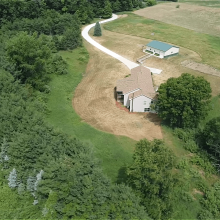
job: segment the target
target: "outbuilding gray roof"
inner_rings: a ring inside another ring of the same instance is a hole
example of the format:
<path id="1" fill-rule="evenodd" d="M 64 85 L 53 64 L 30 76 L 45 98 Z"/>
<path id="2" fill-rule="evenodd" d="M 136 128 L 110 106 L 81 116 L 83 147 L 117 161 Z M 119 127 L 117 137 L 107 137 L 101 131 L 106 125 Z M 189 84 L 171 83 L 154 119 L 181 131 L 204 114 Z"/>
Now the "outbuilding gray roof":
<path id="1" fill-rule="evenodd" d="M 177 47 L 169 44 L 154 40 L 155 41 L 151 41 L 151 42 L 147 44 L 147 46 L 160 50 L 165 52 L 166 51 L 173 47 Z"/>

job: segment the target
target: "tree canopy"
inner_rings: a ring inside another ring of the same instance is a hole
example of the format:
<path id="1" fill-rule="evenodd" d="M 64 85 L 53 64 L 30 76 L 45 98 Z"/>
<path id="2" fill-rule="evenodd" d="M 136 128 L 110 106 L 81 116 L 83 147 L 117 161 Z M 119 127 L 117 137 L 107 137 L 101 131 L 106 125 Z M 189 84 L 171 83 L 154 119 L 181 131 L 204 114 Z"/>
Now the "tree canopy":
<path id="1" fill-rule="evenodd" d="M 196 127 L 202 118 L 203 119 L 205 117 L 210 109 L 209 103 L 210 103 L 211 94 L 212 90 L 211 91 L 210 83 L 206 81 L 203 77 L 196 77 L 190 74 L 184 73 L 180 77 L 176 78 L 172 78 L 168 79 L 166 83 L 161 84 L 158 90 L 158 100 L 156 106 L 158 113 L 160 117 L 171 125 L 171 126 L 184 128 L 189 127 Z"/>
<path id="2" fill-rule="evenodd" d="M 122 185 L 118 185 L 112 184 L 108 178 L 102 172 L 99 162 L 94 155 L 92 147 L 85 144 L 75 138 L 70 137 L 61 132 L 55 130 L 47 125 L 44 121 L 42 114 L 47 109 L 42 100 L 42 95 L 35 97 L 35 94 L 31 95 L 28 90 L 13 78 L 11 74 L 1 70 L 0 73 L 0 119 L 1 123 L 0 130 L 0 141 L 1 145 L 0 154 L 0 183 L 4 182 L 8 184 L 13 190 L 18 192 L 19 196 L 12 194 L 17 199 L 13 204 L 15 208 L 12 212 L 14 218 L 41 218 L 43 214 L 46 219 L 52 215 L 53 218 L 62 218 L 113 219 L 117 218 L 122 219 L 148 219 L 144 207 L 140 205 L 140 200 L 132 191 L 129 187 Z M 37 205 L 37 213 L 35 208 L 31 208 L 27 211 L 20 212 L 20 205 L 17 205 L 17 201 L 20 197 L 20 203 L 27 204 L 26 197 L 29 203 L 26 207 Z M 2 209 L 3 217 L 11 218 L 13 216 Z M 0 206 L 3 201 L 0 198 Z M 8 208 L 8 204 L 2 207 Z"/>
<path id="3" fill-rule="evenodd" d="M 141 198 L 141 203 L 145 206 L 148 213 L 152 218 L 157 219 L 167 219 L 171 216 L 172 210 L 172 192 L 175 180 L 172 174 L 172 170 L 175 165 L 175 158 L 170 150 L 169 150 L 163 146 L 163 142 L 160 140 L 155 140 L 151 142 L 146 140 L 142 140 L 137 143 L 133 158 L 133 164 L 127 169 L 128 181 L 129 185 L 132 187 Z"/>

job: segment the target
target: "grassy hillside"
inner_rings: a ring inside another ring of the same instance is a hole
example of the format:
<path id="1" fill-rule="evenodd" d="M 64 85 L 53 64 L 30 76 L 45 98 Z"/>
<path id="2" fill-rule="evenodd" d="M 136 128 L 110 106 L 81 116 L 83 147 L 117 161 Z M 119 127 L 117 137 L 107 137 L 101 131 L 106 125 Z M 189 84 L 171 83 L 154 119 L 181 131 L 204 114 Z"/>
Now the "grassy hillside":
<path id="1" fill-rule="evenodd" d="M 69 65 L 69 73 L 66 75 L 62 75 L 60 76 L 54 75 L 50 84 L 51 89 L 51 93 L 49 95 L 48 107 L 51 112 L 46 116 L 46 120 L 57 129 L 61 130 L 70 135 L 78 138 L 89 143 L 95 147 L 97 157 L 101 160 L 105 173 L 114 181 L 116 181 L 119 169 L 125 165 L 126 163 L 130 163 L 132 160 L 132 154 L 136 141 L 125 137 L 117 136 L 100 131 L 97 130 L 81 120 L 81 119 L 75 112 L 71 104 L 74 92 L 75 89 L 82 79 L 82 75 L 85 71 L 88 60 L 88 56 L 87 52 L 85 48 L 81 48 L 71 51 L 63 51 L 59 53 L 66 60 Z"/>

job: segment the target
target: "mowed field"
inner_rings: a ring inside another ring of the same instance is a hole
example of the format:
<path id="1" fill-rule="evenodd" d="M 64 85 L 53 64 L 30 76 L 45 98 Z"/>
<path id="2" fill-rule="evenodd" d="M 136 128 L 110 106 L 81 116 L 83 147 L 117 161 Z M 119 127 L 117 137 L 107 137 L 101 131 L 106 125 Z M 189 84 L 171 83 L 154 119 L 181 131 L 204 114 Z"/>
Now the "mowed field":
<path id="1" fill-rule="evenodd" d="M 117 80 L 121 79 L 130 74 L 130 70 L 122 63 L 100 51 L 85 41 L 85 45 L 90 55 L 90 59 L 84 77 L 81 82 L 76 88 L 73 101 L 73 106 L 78 115 L 87 123 L 100 130 L 117 135 L 121 135 L 129 137 L 135 140 L 146 138 L 150 140 L 156 138 L 162 139 L 162 134 L 160 126 L 160 121 L 156 115 L 140 113 L 132 114 L 121 109 L 116 106 L 116 101 L 114 95 L 114 90 Z M 104 40 L 104 38 L 100 38 L 100 40 Z M 131 53 L 128 57 L 132 56 Z M 114 40 L 113 36 L 112 40 Z"/>
<path id="2" fill-rule="evenodd" d="M 220 8 L 220 1 L 218 0 L 213 0 L 215 1 L 211 0 L 182 0 L 178 1 L 181 2 L 191 4 L 210 7 Z"/>
<path id="3" fill-rule="evenodd" d="M 151 19 L 161 21 L 166 23 L 175 25 L 200 32 L 216 36 L 220 36 L 220 8 L 214 8 L 182 3 L 177 2 L 175 3 L 171 3 L 159 4 L 155 6 L 142 9 L 134 12 L 135 14 Z M 178 4 L 180 8 L 175 8 Z"/>
<path id="4" fill-rule="evenodd" d="M 150 42 L 152 39 L 140 37 L 133 36 L 131 35 L 118 33 L 119 30 L 120 32 L 138 34 L 144 37 L 144 31 L 140 28 L 142 24 L 140 22 L 140 26 L 133 26 L 134 20 L 130 20 L 129 16 L 134 17 L 132 14 L 127 17 L 121 18 L 117 21 L 117 24 L 121 20 L 123 25 L 123 20 L 125 19 L 129 21 L 127 26 L 131 28 L 126 29 L 114 28 L 114 22 L 109 24 L 105 24 L 103 30 L 103 36 L 99 38 L 98 37 L 94 38 L 97 41 L 104 46 L 117 53 L 135 62 L 137 58 L 144 55 L 142 51 L 142 46 Z M 206 74 L 184 67 L 181 63 L 188 60 L 195 62 L 202 62 L 202 54 L 198 53 L 194 51 L 176 44 L 178 46 L 180 46 L 180 55 L 166 59 L 160 59 L 155 57 L 151 57 L 144 62 L 143 65 L 155 68 L 162 69 L 162 73 L 158 75 L 153 74 L 153 81 L 155 86 L 159 86 L 160 84 L 165 82 L 168 78 L 173 77 L 177 77 L 186 72 L 192 74 L 196 76 L 202 76 L 206 79 L 211 83 L 213 97 L 220 93 L 220 86 L 219 88 L 220 81 L 220 77 L 215 76 Z M 155 31 L 159 31 L 160 27 L 157 23 L 153 28 L 151 23 L 150 28 L 154 29 Z M 147 37 L 153 37 L 145 31 Z M 107 28 L 113 30 L 111 31 L 105 30 Z M 117 32 L 113 32 L 115 29 Z M 118 26 L 121 27 L 121 25 Z"/>

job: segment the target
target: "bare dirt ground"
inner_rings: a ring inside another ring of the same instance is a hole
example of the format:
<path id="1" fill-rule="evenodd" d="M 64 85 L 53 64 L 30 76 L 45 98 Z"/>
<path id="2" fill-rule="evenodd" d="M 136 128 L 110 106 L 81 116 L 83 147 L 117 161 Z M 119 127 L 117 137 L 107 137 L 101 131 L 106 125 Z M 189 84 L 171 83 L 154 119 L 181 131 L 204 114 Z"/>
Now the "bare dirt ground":
<path id="1" fill-rule="evenodd" d="M 213 8 L 202 6 L 193 5 L 189 4 L 176 2 L 176 3 L 159 4 L 155 6 L 142 9 L 134 12 L 136 14 L 148 18 L 155 20 L 161 21 L 170 24 L 172 24 L 183 27 L 200 32 L 205 33 L 216 36 L 220 36 L 220 8 Z M 175 7 L 179 4 L 179 8 Z"/>
<path id="2" fill-rule="evenodd" d="M 130 114 L 122 110 L 116 106 L 114 95 L 114 89 L 117 80 L 123 78 L 130 73 L 130 70 L 123 64 L 107 55 L 85 42 L 85 44 L 90 54 L 90 59 L 87 67 L 86 74 L 81 82 L 75 91 L 73 102 L 74 109 L 75 109 L 82 119 L 94 127 L 98 129 L 118 135 L 124 135 L 136 140 L 144 138 L 151 140 L 154 138 L 162 139 L 162 134 L 160 126 L 160 121 L 155 115 L 147 114 Z"/>
<path id="3" fill-rule="evenodd" d="M 220 77 L 220 70 L 218 70 L 208 65 L 194 62 L 189 60 L 186 60 L 181 63 L 181 64 L 186 67 L 206 74 L 214 75 Z"/>

